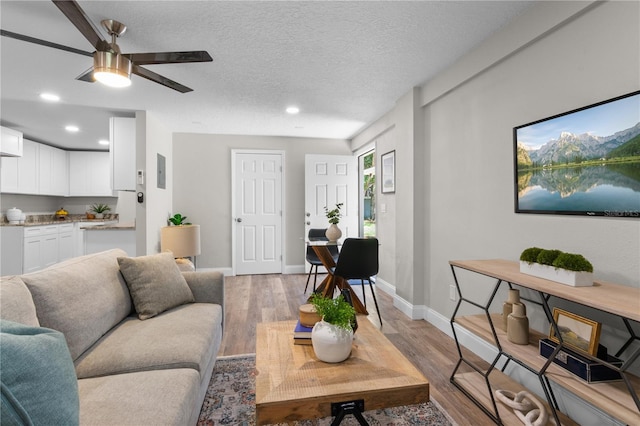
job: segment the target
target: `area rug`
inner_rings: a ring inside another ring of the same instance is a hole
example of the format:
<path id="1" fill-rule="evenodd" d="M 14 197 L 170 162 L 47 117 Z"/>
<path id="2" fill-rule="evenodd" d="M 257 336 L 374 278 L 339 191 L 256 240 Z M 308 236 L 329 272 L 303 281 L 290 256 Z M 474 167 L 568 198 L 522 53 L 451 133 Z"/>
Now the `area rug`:
<path id="1" fill-rule="evenodd" d="M 229 425 L 255 426 L 255 354 L 219 358 L 216 362 L 210 383 L 199 418 L 198 426 Z M 414 426 L 423 425 L 446 426 L 452 425 L 450 419 L 432 402 L 378 410 L 365 411 L 363 414 L 370 426 L 388 426 L 393 425 Z M 323 419 L 301 421 L 292 423 L 297 426 L 329 426 L 334 418 L 328 417 Z M 340 425 L 349 426 L 358 426 L 358 421 L 350 414 L 343 421 Z"/>

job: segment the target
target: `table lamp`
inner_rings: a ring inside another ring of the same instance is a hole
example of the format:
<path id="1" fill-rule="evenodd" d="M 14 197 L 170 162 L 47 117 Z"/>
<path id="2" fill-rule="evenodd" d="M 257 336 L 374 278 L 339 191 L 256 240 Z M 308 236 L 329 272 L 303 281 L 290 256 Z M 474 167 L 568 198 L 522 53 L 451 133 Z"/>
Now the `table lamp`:
<path id="1" fill-rule="evenodd" d="M 161 228 L 161 251 L 171 251 L 173 254 L 181 270 L 195 270 L 194 264 L 188 258 L 193 257 L 195 262 L 195 256 L 200 255 L 201 251 L 200 240 L 200 225 L 180 225 L 178 226 L 168 226 Z"/>

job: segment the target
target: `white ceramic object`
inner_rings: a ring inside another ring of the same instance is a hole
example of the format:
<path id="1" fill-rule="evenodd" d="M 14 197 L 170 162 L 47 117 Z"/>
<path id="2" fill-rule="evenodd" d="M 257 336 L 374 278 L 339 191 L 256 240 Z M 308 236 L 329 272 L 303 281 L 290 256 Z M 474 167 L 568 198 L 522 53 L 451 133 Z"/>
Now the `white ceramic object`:
<path id="1" fill-rule="evenodd" d="M 22 211 L 21 210 L 14 207 L 7 210 L 6 217 L 10 224 L 18 224 L 21 219 L 22 215 Z"/>
<path id="2" fill-rule="evenodd" d="M 351 353 L 353 338 L 353 331 L 344 329 L 328 323 L 324 321 L 319 321 L 313 327 L 311 336 L 313 348 L 317 358 L 322 361 L 329 363 L 336 363 L 341 362 L 347 359 Z"/>
<path id="3" fill-rule="evenodd" d="M 329 241 L 330 242 L 335 242 L 342 236 L 342 232 L 339 227 L 335 224 L 331 224 L 327 229 L 325 233 L 325 235 Z"/>
<path id="4" fill-rule="evenodd" d="M 593 286 L 593 273 L 589 272 L 579 272 L 556 268 L 552 266 L 535 263 L 528 264 L 528 262 L 520 261 L 520 272 L 541 278 L 561 283 L 566 285 L 578 287 L 589 286 Z"/>

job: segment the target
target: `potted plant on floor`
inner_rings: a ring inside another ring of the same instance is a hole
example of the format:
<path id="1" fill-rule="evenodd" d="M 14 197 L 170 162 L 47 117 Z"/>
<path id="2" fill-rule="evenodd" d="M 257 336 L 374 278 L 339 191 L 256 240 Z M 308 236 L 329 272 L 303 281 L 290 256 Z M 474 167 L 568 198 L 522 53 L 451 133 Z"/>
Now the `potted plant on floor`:
<path id="1" fill-rule="evenodd" d="M 572 286 L 589 286 L 593 285 L 593 266 L 583 255 L 571 253 L 566 253 L 559 250 L 548 250 L 535 247 L 526 248 L 521 254 L 520 259 L 520 272 Z"/>
<path id="2" fill-rule="evenodd" d="M 334 209 L 329 210 L 326 205 L 324 208 L 327 218 L 330 224 L 325 234 L 327 238 L 330 242 L 336 242 L 342 235 L 341 229 L 337 226 L 339 222 L 342 215 L 341 210 L 343 203 L 337 203 Z"/>
<path id="3" fill-rule="evenodd" d="M 314 293 L 311 298 L 310 301 L 322 319 L 313 326 L 311 339 L 314 351 L 319 360 L 330 363 L 342 362 L 348 358 L 351 352 L 353 337 L 352 321 L 356 313 L 354 308 L 340 295 L 334 299 L 325 297 L 319 293 Z"/>

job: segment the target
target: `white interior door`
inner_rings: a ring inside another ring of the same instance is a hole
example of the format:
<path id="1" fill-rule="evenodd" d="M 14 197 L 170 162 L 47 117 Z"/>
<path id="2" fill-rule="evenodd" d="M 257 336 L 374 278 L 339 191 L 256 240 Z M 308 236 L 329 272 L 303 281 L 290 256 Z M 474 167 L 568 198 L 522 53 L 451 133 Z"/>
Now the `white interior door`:
<path id="1" fill-rule="evenodd" d="M 305 239 L 310 228 L 327 228 L 329 224 L 325 214 L 325 206 L 330 210 L 334 208 L 337 203 L 344 203 L 341 211 L 343 215 L 338 225 L 342 232 L 341 242 L 345 237 L 358 237 L 358 182 L 357 157 L 353 156 L 323 155 L 309 154 L 305 158 Z M 305 262 L 307 270 L 310 266 Z"/>
<path id="2" fill-rule="evenodd" d="M 236 275 L 255 274 L 282 273 L 282 154 L 278 152 L 271 153 L 259 152 L 233 152 L 234 162 L 234 191 L 234 267 Z"/>

